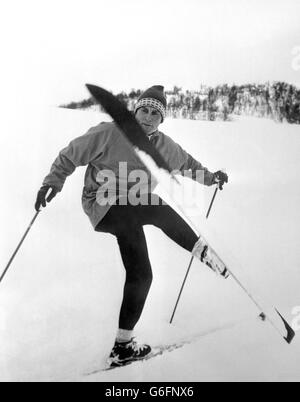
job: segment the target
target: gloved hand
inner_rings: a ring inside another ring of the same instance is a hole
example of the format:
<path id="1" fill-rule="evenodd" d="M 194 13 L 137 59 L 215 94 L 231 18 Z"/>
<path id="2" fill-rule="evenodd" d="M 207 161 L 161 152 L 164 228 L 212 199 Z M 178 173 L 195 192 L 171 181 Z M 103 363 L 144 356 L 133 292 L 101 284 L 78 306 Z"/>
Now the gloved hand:
<path id="1" fill-rule="evenodd" d="M 54 186 L 47 185 L 43 185 L 45 186 L 42 186 L 37 195 L 37 197 L 35 205 L 35 210 L 38 211 L 40 210 L 41 205 L 44 207 L 46 207 L 46 202 L 48 202 L 48 203 L 57 195 L 58 191 Z M 52 190 L 48 197 L 46 198 L 48 192 L 50 188 Z"/>
<path id="2" fill-rule="evenodd" d="M 222 190 L 225 183 L 228 183 L 228 176 L 225 172 L 221 171 L 218 171 L 214 173 L 214 179 L 213 183 L 215 184 L 219 184 L 219 189 Z"/>

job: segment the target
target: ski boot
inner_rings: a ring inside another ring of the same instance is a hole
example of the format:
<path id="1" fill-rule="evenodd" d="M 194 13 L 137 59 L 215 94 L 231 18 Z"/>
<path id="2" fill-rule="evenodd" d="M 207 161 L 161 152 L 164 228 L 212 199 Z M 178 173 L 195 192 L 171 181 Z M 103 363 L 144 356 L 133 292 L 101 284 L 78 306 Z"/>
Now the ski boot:
<path id="1" fill-rule="evenodd" d="M 133 337 L 129 342 L 121 343 L 116 341 L 108 360 L 108 364 L 112 367 L 117 367 L 127 365 L 133 362 L 138 360 L 142 360 L 151 353 L 151 347 L 145 344 L 139 345 L 134 341 Z"/>
<path id="2" fill-rule="evenodd" d="M 227 269 L 227 268 L 217 255 L 210 247 L 205 240 L 204 240 L 201 236 L 195 245 L 192 254 L 195 257 L 205 264 L 214 271 L 217 275 L 221 276 L 226 279 L 230 276 L 230 274 Z"/>

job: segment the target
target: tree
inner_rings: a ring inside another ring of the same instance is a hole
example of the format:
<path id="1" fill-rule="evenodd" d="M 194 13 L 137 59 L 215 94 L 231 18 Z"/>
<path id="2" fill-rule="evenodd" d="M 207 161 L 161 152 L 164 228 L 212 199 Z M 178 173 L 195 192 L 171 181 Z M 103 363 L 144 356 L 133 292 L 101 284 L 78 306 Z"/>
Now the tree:
<path id="1" fill-rule="evenodd" d="M 176 84 L 173 88 L 173 93 L 176 95 L 180 94 L 179 93 L 182 89 L 183 88 L 177 87 Z"/>
<path id="2" fill-rule="evenodd" d="M 201 106 L 201 102 L 199 96 L 197 96 L 193 105 L 193 111 L 198 112 L 199 112 Z"/>

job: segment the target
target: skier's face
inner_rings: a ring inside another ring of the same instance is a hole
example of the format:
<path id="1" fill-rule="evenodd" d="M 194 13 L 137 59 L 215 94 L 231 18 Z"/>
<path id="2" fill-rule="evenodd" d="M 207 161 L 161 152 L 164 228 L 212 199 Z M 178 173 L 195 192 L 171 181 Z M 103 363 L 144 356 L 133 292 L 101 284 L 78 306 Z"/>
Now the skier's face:
<path id="1" fill-rule="evenodd" d="M 136 118 L 144 130 L 147 135 L 150 135 L 157 131 L 158 127 L 161 123 L 162 121 L 162 117 L 159 111 L 156 109 L 152 107 L 146 106 L 148 107 L 143 107 L 139 108 L 136 113 Z"/>

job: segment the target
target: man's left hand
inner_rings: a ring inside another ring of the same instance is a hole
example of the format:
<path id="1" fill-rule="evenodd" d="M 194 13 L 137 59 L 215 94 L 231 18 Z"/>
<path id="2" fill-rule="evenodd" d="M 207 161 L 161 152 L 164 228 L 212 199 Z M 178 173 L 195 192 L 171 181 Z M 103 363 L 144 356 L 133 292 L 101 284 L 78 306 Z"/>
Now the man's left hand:
<path id="1" fill-rule="evenodd" d="M 221 171 L 218 171 L 214 173 L 214 178 L 213 183 L 219 185 L 219 189 L 222 190 L 225 183 L 228 183 L 228 176 L 225 172 Z"/>

